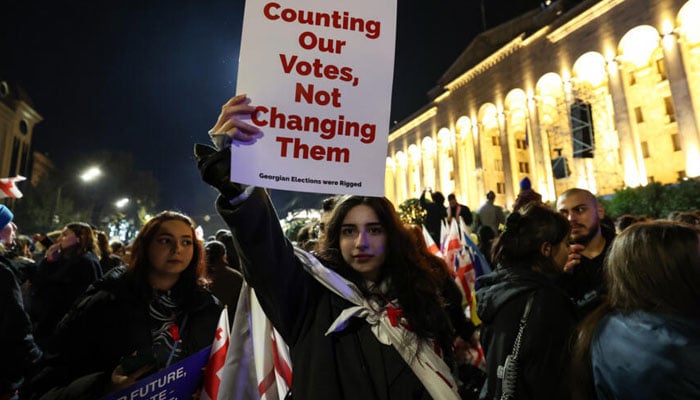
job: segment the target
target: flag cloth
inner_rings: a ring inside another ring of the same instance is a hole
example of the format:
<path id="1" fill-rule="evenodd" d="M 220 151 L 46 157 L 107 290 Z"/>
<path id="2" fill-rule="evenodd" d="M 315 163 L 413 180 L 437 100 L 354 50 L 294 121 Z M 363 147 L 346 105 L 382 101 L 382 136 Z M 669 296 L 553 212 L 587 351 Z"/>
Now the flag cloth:
<path id="1" fill-rule="evenodd" d="M 201 399 L 206 400 L 215 400 L 219 399 L 219 391 L 221 382 L 221 378 L 230 342 L 230 334 L 228 316 L 228 311 L 225 306 L 220 316 L 217 328 L 211 350 L 209 360 L 205 369 L 203 389 L 201 395 Z"/>
<path id="2" fill-rule="evenodd" d="M 439 248 L 427 230 L 425 226 L 422 226 L 422 228 L 423 236 L 427 246 L 429 252 L 441 258 L 443 257 L 443 256 Z"/>
<path id="3" fill-rule="evenodd" d="M 453 220 L 447 229 L 448 229 L 446 236 L 443 242 L 442 252 L 443 256 L 453 275 L 457 272 L 459 261 L 459 254 L 462 247 L 460 238 L 459 229 L 457 223 Z"/>
<path id="4" fill-rule="evenodd" d="M 477 278 L 481 276 L 489 273 L 492 271 L 490 266 L 485 257 L 481 251 L 472 238 L 470 234 L 464 232 L 469 232 L 466 226 L 467 225 L 463 225 L 462 232 L 463 232 L 462 239 L 463 244 L 468 250 L 471 254 L 472 260 L 474 264 L 475 273 Z"/>
<path id="5" fill-rule="evenodd" d="M 0 178 L 0 198 L 22 198 L 23 196 L 22 192 L 17 188 L 15 184 L 22 181 L 26 180 L 26 178 L 22 176 L 18 175 L 19 176 L 4 178 Z"/>
<path id="6" fill-rule="evenodd" d="M 219 394 L 219 399 L 234 400 L 279 400 L 284 399 L 291 386 L 292 372 L 291 358 L 288 347 L 279 334 L 274 328 L 260 306 L 253 290 L 244 282 L 239 299 L 231 332 L 231 343 L 225 362 Z"/>

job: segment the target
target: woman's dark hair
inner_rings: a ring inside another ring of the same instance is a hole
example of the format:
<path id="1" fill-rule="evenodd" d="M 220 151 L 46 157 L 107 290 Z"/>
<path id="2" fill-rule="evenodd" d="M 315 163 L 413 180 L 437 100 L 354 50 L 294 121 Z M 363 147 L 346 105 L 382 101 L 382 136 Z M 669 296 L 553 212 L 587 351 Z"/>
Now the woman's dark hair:
<path id="1" fill-rule="evenodd" d="M 94 253 L 99 258 L 101 253 L 97 245 L 97 241 L 94 230 L 92 228 L 89 224 L 81 222 L 71 222 L 65 226 L 73 232 L 79 240 L 77 244 L 67 249 L 63 249 L 62 254 L 66 256 L 81 255 L 90 252 Z"/>
<path id="2" fill-rule="evenodd" d="M 548 207 L 535 203 L 530 203 L 507 217 L 505 225 L 505 230 L 494 243 L 492 257 L 498 268 L 512 268 L 517 267 L 537 270 L 541 272 L 554 273 L 559 272 L 559 268 L 553 264 L 552 260 L 542 254 L 541 248 L 544 243 L 548 243 L 554 246 L 559 245 L 563 240 L 567 240 L 570 232 L 570 226 L 566 218 Z"/>
<path id="3" fill-rule="evenodd" d="M 343 220 L 354 206 L 365 205 L 374 210 L 386 234 L 386 246 L 385 261 L 381 269 L 382 279 L 389 279 L 391 283 L 390 293 L 396 296 L 405 317 L 415 333 L 420 337 L 435 339 L 444 350 L 447 360 L 451 361 L 451 350 L 453 334 L 451 325 L 443 307 L 443 302 L 439 295 L 440 291 L 440 282 L 431 271 L 430 266 L 423 262 L 410 235 L 401 222 L 391 202 L 382 197 L 342 196 L 338 201 L 332 212 L 327 228 L 325 239 L 321 244 L 320 257 L 331 267 L 337 270 L 339 274 L 354 282 L 358 287 L 365 289 L 364 279 L 343 260 L 340 248 L 340 233 Z"/>
<path id="4" fill-rule="evenodd" d="M 149 258 L 149 247 L 156 236 L 162 223 L 173 220 L 183 222 L 190 228 L 193 241 L 193 254 L 192 259 L 184 271 L 180 274 L 180 278 L 173 288 L 176 297 L 186 297 L 193 293 L 195 289 L 200 283 L 205 281 L 206 275 L 206 265 L 203 246 L 197 238 L 195 231 L 196 226 L 191 218 L 181 213 L 173 211 L 162 211 L 151 219 L 142 227 L 133 243 L 130 260 L 127 269 L 128 276 L 138 285 L 149 293 L 148 275 L 152 268 Z"/>
<path id="5" fill-rule="evenodd" d="M 694 319 L 700 319 L 700 230 L 691 225 L 669 221 L 659 220 L 650 222 L 642 222 L 631 225 L 616 237 L 605 260 L 606 283 L 608 291 L 607 301 L 586 318 L 579 327 L 573 355 L 572 375 L 577 377 L 575 392 L 581 392 L 580 398 L 584 398 L 593 392 L 590 346 L 595 330 L 601 320 L 612 311 L 620 311 L 626 313 L 636 310 L 667 314 L 672 314 Z"/>
<path id="6" fill-rule="evenodd" d="M 112 254 L 112 250 L 110 246 L 108 237 L 106 233 L 102 231 L 97 231 L 96 234 L 97 243 L 101 253 L 102 257 L 106 257 Z"/>

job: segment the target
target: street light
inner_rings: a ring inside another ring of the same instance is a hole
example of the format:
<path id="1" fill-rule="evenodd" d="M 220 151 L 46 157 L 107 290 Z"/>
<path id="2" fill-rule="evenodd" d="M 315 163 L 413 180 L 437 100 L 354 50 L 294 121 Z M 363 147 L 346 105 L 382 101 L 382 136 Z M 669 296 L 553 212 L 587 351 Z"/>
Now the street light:
<path id="1" fill-rule="evenodd" d="M 100 168 L 96 166 L 92 166 L 79 175 L 80 178 L 83 182 L 88 183 L 93 181 L 102 175 L 102 172 Z M 68 183 L 72 183 L 70 180 L 63 183 L 58 187 L 56 197 L 54 209 L 53 216 L 54 223 L 58 224 L 60 222 L 58 215 L 62 190 Z"/>
<path id="2" fill-rule="evenodd" d="M 81 174 L 80 177 L 83 182 L 90 182 L 94 180 L 102 175 L 102 172 L 99 167 L 97 167 L 93 166 L 88 169 Z"/>
<path id="3" fill-rule="evenodd" d="M 129 202 L 130 201 L 129 198 L 123 198 L 118 200 L 113 204 L 119 209 L 121 209 L 126 206 Z"/>

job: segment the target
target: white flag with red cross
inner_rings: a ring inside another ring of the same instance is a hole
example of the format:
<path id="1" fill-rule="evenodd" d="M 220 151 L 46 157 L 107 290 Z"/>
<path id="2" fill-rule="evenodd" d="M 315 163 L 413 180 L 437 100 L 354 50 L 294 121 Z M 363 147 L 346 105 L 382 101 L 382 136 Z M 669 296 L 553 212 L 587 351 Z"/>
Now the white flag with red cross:
<path id="1" fill-rule="evenodd" d="M 219 390 L 221 382 L 221 376 L 226 359 L 230 341 L 230 335 L 228 315 L 228 311 L 225 306 L 220 317 L 211 350 L 210 357 L 205 370 L 204 377 L 204 382 L 201 395 L 201 399 L 206 400 L 215 400 L 219 399 Z"/>
<path id="2" fill-rule="evenodd" d="M 26 178 L 22 176 L 18 175 L 19 176 L 4 178 L 0 178 L 0 198 L 22 198 L 23 196 L 20 190 L 16 187 L 16 183 L 26 180 Z"/>

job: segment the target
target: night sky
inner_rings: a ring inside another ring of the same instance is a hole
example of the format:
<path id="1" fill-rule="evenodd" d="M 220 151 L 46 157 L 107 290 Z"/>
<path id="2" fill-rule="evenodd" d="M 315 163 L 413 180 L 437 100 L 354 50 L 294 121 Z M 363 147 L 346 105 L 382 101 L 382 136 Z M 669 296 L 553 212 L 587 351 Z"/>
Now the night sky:
<path id="1" fill-rule="evenodd" d="M 49 1 L 9 0 L 0 5 L 0 78 L 15 81 L 26 89 L 44 120 L 34 130 L 34 146 L 61 166 L 90 151 L 106 149 L 134 153 L 138 169 L 152 171 L 161 184 L 159 208 L 181 210 L 196 217 L 213 213 L 214 192 L 201 182 L 191 156 L 193 143 L 207 141 L 207 132 L 214 123 L 223 102 L 234 94 L 243 7 L 243 0 L 218 0 L 198 1 L 160 0 L 128 3 L 115 1 Z M 399 0 L 396 59 L 391 121 L 400 121 L 427 102 L 427 92 L 481 29 L 480 1 L 417 1 Z M 536 6 L 539 2 L 519 1 L 487 0 L 487 19 L 490 26 Z"/>

